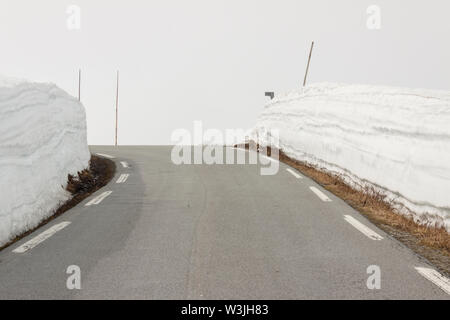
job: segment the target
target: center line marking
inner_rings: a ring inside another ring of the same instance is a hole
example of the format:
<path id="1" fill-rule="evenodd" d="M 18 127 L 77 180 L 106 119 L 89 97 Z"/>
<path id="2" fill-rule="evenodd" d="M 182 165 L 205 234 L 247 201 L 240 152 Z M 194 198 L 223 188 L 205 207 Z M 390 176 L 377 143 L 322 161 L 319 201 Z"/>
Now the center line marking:
<path id="1" fill-rule="evenodd" d="M 373 240 L 381 240 L 384 238 L 378 234 L 351 216 L 349 215 L 344 215 L 344 219 L 354 227 L 362 233 L 368 237 Z"/>
<path id="2" fill-rule="evenodd" d="M 29 250 L 35 247 L 44 241 L 49 238 L 57 232 L 63 229 L 70 224 L 72 223 L 70 222 L 62 222 L 60 223 L 55 225 L 38 235 L 22 245 L 13 250 L 12 252 L 17 253 L 24 253 Z"/>
<path id="3" fill-rule="evenodd" d="M 107 154 L 99 153 L 95 153 L 98 155 L 106 158 L 113 159 L 116 157 Z"/>
<path id="4" fill-rule="evenodd" d="M 332 200 L 322 192 L 318 189 L 315 187 L 310 187 L 310 190 L 314 192 L 322 201 L 327 202 L 331 202 Z"/>
<path id="5" fill-rule="evenodd" d="M 116 183 L 118 183 L 118 184 L 126 182 L 127 178 L 128 180 L 129 174 L 121 174 L 119 178 L 117 179 Z"/>
<path id="6" fill-rule="evenodd" d="M 123 161 L 121 162 L 120 162 L 123 167 L 125 168 L 129 168 L 129 164 L 127 162 Z"/>
<path id="7" fill-rule="evenodd" d="M 101 194 L 88 202 L 85 206 L 87 206 L 96 205 L 100 203 L 113 192 L 111 191 L 106 191 Z"/>
<path id="8" fill-rule="evenodd" d="M 415 267 L 416 270 L 424 277 L 432 282 L 448 294 L 450 295 L 450 279 L 447 278 L 435 270 L 430 268 L 419 267 Z"/>
<path id="9" fill-rule="evenodd" d="M 302 179 L 303 177 L 299 174 L 293 170 L 289 168 L 285 169 L 295 177 L 298 179 Z"/>

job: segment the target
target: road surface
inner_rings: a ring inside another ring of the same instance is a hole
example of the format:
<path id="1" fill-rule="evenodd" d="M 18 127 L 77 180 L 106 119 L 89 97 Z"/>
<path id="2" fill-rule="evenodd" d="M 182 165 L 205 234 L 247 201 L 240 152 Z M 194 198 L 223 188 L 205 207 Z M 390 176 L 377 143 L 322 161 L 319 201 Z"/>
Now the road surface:
<path id="1" fill-rule="evenodd" d="M 89 299 L 94 298 L 117 299 L 449 299 L 449 295 L 437 285 L 419 273 L 417 267 L 432 268 L 427 262 L 376 227 L 341 200 L 324 190 L 310 179 L 302 177 L 282 163 L 277 175 L 261 176 L 257 165 L 174 165 L 170 159 L 171 147 L 92 147 L 90 151 L 113 156 L 117 166 L 116 176 L 110 183 L 77 206 L 20 241 L 0 252 L 0 299 Z M 81 289 L 68 290 L 66 268 L 75 265 L 80 269 Z M 368 289 L 368 266 L 378 266 L 380 271 L 380 289 Z"/>

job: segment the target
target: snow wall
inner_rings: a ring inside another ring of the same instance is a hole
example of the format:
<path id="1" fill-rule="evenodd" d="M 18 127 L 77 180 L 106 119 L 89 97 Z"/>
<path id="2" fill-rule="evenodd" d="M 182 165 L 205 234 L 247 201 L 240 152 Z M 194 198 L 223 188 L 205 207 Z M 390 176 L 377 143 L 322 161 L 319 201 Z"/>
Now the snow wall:
<path id="1" fill-rule="evenodd" d="M 419 223 L 440 227 L 444 226 L 450 233 L 450 92 L 440 91 L 373 86 L 318 83 L 285 95 L 276 97 L 267 105 L 260 116 L 252 133 L 252 138 L 264 136 L 262 132 L 272 129 L 279 129 L 279 147 L 289 156 L 331 173 L 340 175 L 349 183 L 355 187 L 373 186 L 394 201 L 399 212 L 411 216 Z M 263 145 L 269 143 L 260 141 Z"/>
<path id="2" fill-rule="evenodd" d="M 69 195 L 66 189 L 68 174 L 74 174 L 88 167 L 90 153 L 87 144 L 86 119 L 84 107 L 78 101 L 59 88 L 52 84 L 40 84 L 8 79 L 0 76 L 0 247 L 22 233 L 37 226 L 41 221 L 53 214 L 60 204 L 69 199 Z"/>

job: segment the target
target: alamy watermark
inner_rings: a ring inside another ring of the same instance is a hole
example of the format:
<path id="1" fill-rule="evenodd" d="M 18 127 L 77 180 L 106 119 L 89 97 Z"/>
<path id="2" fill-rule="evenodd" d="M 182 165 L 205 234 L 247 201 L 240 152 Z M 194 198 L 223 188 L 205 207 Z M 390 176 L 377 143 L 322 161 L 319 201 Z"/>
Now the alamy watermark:
<path id="1" fill-rule="evenodd" d="M 72 265 L 67 268 L 66 273 L 70 275 L 67 279 L 66 284 L 67 289 L 72 290 L 77 289 L 75 290 L 80 290 L 81 288 L 81 270 L 79 266 L 75 265 Z"/>
<path id="2" fill-rule="evenodd" d="M 71 5 L 67 7 L 66 12 L 67 15 L 66 26 L 69 31 L 80 30 L 81 28 L 81 9 L 79 6 L 75 5 Z"/>
<path id="3" fill-rule="evenodd" d="M 279 152 L 277 146 L 279 146 L 279 130 L 261 130 L 254 139 L 254 143 L 249 144 L 249 153 L 242 151 L 237 152 L 231 147 L 224 148 L 225 145 L 232 146 L 239 143 L 244 143 L 243 138 L 246 132 L 244 129 L 228 129 L 223 132 L 217 129 L 210 129 L 204 130 L 203 125 L 201 121 L 194 121 L 192 132 L 186 129 L 176 129 L 171 136 L 171 140 L 174 146 L 171 152 L 171 159 L 174 164 L 178 165 L 205 164 L 209 165 L 220 164 L 225 164 L 229 165 L 234 164 L 261 164 L 260 171 L 261 175 L 274 175 L 278 173 L 279 167 Z"/>
<path id="4" fill-rule="evenodd" d="M 379 266 L 375 265 L 370 265 L 369 267 L 368 265 L 366 272 L 370 275 L 367 280 L 366 283 L 368 289 L 373 290 L 377 290 L 381 289 L 381 270 Z"/>
<path id="5" fill-rule="evenodd" d="M 366 25 L 369 30 L 377 30 L 381 29 L 381 8 L 377 5 L 371 5 L 367 8 L 366 12 L 368 16 L 366 21 Z"/>

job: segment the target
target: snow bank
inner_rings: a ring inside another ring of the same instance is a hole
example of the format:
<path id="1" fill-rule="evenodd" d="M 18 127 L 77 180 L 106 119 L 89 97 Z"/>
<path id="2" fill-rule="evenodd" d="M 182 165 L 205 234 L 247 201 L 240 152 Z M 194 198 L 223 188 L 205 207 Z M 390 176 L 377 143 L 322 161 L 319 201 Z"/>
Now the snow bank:
<path id="1" fill-rule="evenodd" d="M 383 192 L 395 201 L 400 212 L 411 216 L 420 223 L 444 227 L 450 232 L 450 92 L 358 85 L 344 85 L 319 83 L 274 99 L 265 108 L 252 134 L 254 139 L 257 134 L 270 129 L 278 129 L 280 133 L 279 147 L 289 156 L 340 175 L 353 185 L 359 187 L 370 185 Z"/>
<path id="2" fill-rule="evenodd" d="M 44 219 L 51 215 L 60 203 L 68 199 L 69 195 L 65 190 L 68 174 L 75 174 L 88 166 L 90 155 L 87 144 L 85 111 L 83 106 L 75 99 L 54 85 L 30 83 L 18 80 L 0 77 L 0 247 L 16 236 L 36 226 Z"/>

